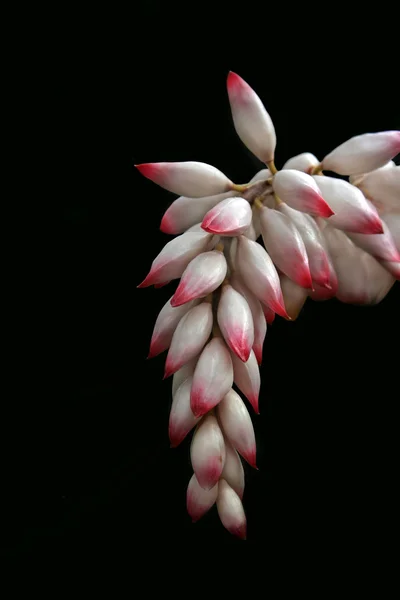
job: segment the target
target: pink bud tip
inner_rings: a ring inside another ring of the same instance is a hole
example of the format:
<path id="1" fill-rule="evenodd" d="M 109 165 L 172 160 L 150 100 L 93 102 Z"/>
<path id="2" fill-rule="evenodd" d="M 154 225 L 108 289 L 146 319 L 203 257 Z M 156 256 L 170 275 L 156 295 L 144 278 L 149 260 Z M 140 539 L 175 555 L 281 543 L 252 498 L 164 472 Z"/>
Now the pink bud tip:
<path id="1" fill-rule="evenodd" d="M 165 213 L 161 221 L 160 228 L 161 231 L 168 234 L 174 234 L 175 232 L 173 222 L 168 214 L 169 213 Z"/>
<path id="2" fill-rule="evenodd" d="M 149 273 L 146 277 L 137 287 L 138 288 L 143 288 L 151 286 L 153 283 L 152 279 L 154 278 Z"/>
<path id="3" fill-rule="evenodd" d="M 173 307 L 177 307 L 182 305 L 192 300 L 193 298 L 187 290 L 182 284 L 183 284 L 182 279 L 181 282 L 178 287 L 170 301 L 171 306 Z"/>
<path id="4" fill-rule="evenodd" d="M 307 289 L 312 289 L 313 286 L 312 279 L 310 272 L 308 268 L 304 268 L 302 272 L 300 274 L 299 272 L 298 284 L 303 287 Z"/>
<path id="5" fill-rule="evenodd" d="M 362 231 L 360 231 L 360 233 L 367 234 L 379 234 L 384 233 L 383 227 L 380 218 L 376 215 L 371 215 L 371 218 L 366 222 L 364 227 Z"/>
<path id="6" fill-rule="evenodd" d="M 178 369 L 176 368 L 167 361 L 165 368 L 163 379 L 164 380 L 166 379 L 175 373 Z"/>
<path id="7" fill-rule="evenodd" d="M 326 202 L 323 198 L 323 197 L 318 194 L 317 196 L 318 200 L 317 204 L 317 208 L 319 216 L 326 218 L 328 218 L 334 215 L 335 214 L 334 212 Z"/>
<path id="8" fill-rule="evenodd" d="M 235 353 L 243 362 L 247 362 L 249 358 L 251 350 L 251 347 L 242 345 L 238 343 L 235 343 L 232 339 L 232 349 Z"/>
<path id="9" fill-rule="evenodd" d="M 286 310 L 284 305 L 277 302 L 273 302 L 269 301 L 270 307 L 271 308 L 273 312 L 286 319 L 291 320 L 291 319 Z"/>
<path id="10" fill-rule="evenodd" d="M 185 435 L 183 435 L 179 432 L 171 428 L 169 428 L 169 432 L 170 446 L 172 448 L 176 448 L 182 442 L 185 437 Z"/>
<path id="11" fill-rule="evenodd" d="M 146 178 L 153 179 L 159 169 L 158 168 L 157 163 L 142 163 L 144 164 L 134 165 L 139 171 L 142 175 L 146 177 Z"/>
<path id="12" fill-rule="evenodd" d="M 231 71 L 228 73 L 227 82 L 227 87 L 229 92 L 234 91 L 232 92 L 238 91 L 242 88 L 246 88 L 249 87 L 247 83 L 238 75 Z"/>
<path id="13" fill-rule="evenodd" d="M 246 524 L 243 524 L 243 525 L 237 528 L 232 528 L 229 530 L 231 534 L 232 534 L 239 538 L 239 539 L 246 540 L 247 538 L 247 531 Z"/>
<path id="14" fill-rule="evenodd" d="M 256 464 L 256 452 L 255 448 L 250 452 L 242 455 L 251 467 L 257 470 L 259 470 Z"/>
<path id="15" fill-rule="evenodd" d="M 154 287 L 155 289 L 159 289 L 169 284 L 171 282 L 169 281 L 165 281 L 167 282 L 158 283 L 154 284 Z"/>
<path id="16" fill-rule="evenodd" d="M 256 414 L 260 415 L 259 404 L 259 400 L 258 395 L 252 395 L 247 397 Z"/>

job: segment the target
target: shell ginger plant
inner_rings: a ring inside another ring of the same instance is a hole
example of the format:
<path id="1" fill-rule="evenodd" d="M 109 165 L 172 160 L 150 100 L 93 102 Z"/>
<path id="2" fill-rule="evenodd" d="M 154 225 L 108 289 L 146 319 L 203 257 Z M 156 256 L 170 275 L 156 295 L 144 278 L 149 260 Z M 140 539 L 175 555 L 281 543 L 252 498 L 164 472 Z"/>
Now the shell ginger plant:
<path id="1" fill-rule="evenodd" d="M 256 469 L 255 437 L 251 417 L 239 392 L 259 414 L 260 364 L 267 327 L 277 315 L 289 320 L 296 318 L 306 299 L 321 300 L 336 297 L 345 303 L 374 304 L 383 299 L 400 275 L 400 169 L 392 160 L 400 151 L 400 131 L 387 131 L 356 136 L 337 147 L 320 162 L 313 154 L 305 153 L 289 159 L 279 172 L 274 163 L 276 136 L 272 121 L 258 96 L 242 78 L 231 72 L 227 80 L 228 95 L 236 132 L 247 147 L 266 167 L 245 184 L 236 184 L 213 166 L 196 162 L 166 162 L 135 165 L 144 176 L 179 196 L 162 217 L 161 231 L 177 236 L 169 241 L 153 262 L 149 273 L 139 287 L 160 287 L 175 279 L 180 279 L 175 292 L 159 313 L 151 340 L 149 358 L 166 351 L 165 378 L 172 376 L 172 404 L 169 423 L 170 444 L 176 448 L 194 427 L 190 453 L 194 473 L 187 487 L 187 510 L 195 522 L 216 503 L 219 516 L 225 528 L 242 539 L 246 538 L 246 519 L 242 503 L 244 475 L 241 457 Z M 349 179 L 326 176 L 325 171 L 336 173 Z"/>

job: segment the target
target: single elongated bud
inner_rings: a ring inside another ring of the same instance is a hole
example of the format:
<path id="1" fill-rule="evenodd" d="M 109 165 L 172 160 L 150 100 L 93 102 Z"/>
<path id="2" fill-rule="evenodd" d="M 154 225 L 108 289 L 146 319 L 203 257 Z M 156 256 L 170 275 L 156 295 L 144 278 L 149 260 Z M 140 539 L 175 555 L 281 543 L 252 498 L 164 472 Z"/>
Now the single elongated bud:
<path id="1" fill-rule="evenodd" d="M 172 447 L 176 447 L 183 441 L 186 436 L 198 422 L 199 418 L 195 417 L 192 412 L 190 406 L 190 396 L 193 377 L 189 377 L 179 386 L 174 395 L 170 413 L 169 424 L 169 437 Z"/>
<path id="2" fill-rule="evenodd" d="M 400 213 L 393 213 L 389 214 L 385 214 L 384 217 L 385 223 L 388 228 L 398 251 L 400 252 Z"/>
<path id="3" fill-rule="evenodd" d="M 227 438 L 224 437 L 226 454 L 224 467 L 222 473 L 221 478 L 225 479 L 229 485 L 233 488 L 238 495 L 240 499 L 242 499 L 245 486 L 245 479 L 243 466 L 240 457 Z"/>
<path id="4" fill-rule="evenodd" d="M 329 224 L 334 227 L 342 230 L 356 233 L 373 234 L 378 234 L 383 232 L 382 223 L 376 211 L 358 188 L 341 179 L 324 176 L 314 176 L 322 193 L 332 207 L 335 213 L 329 220 Z"/>
<path id="5" fill-rule="evenodd" d="M 176 199 L 166 211 L 161 221 L 160 230 L 169 234 L 178 234 L 183 232 L 192 226 L 202 221 L 206 213 L 212 208 L 225 199 L 234 196 L 237 192 L 231 191 L 226 193 L 198 198 L 191 198 L 183 196 Z M 200 228 L 198 229 L 203 232 Z"/>
<path id="6" fill-rule="evenodd" d="M 210 251 L 201 254 L 191 261 L 183 273 L 180 283 L 171 301 L 171 306 L 178 306 L 194 299 L 204 297 L 215 290 L 222 282 L 225 278 L 227 270 L 226 260 L 223 254 L 217 251 Z"/>
<path id="7" fill-rule="evenodd" d="M 349 175 L 368 172 L 381 167 L 400 152 L 400 131 L 383 131 L 385 132 L 372 133 L 355 136 L 340 145 L 327 155 L 322 162 L 323 169 L 330 170 L 343 175 Z"/>
<path id="8" fill-rule="evenodd" d="M 183 367 L 174 373 L 172 383 L 172 395 L 174 396 L 176 392 L 179 387 L 183 382 L 194 374 L 194 370 L 197 363 L 198 357 L 197 357 L 186 363 Z"/>
<path id="9" fill-rule="evenodd" d="M 230 279 L 231 286 L 244 297 L 251 311 L 253 321 L 254 333 L 253 351 L 254 351 L 258 364 L 261 364 L 262 360 L 262 354 L 263 346 L 267 330 L 267 324 L 262 305 L 259 301 L 243 282 L 238 274 L 234 273 Z M 271 311 L 272 315 L 275 314 Z"/>
<path id="10" fill-rule="evenodd" d="M 306 152 L 295 156 L 289 159 L 284 165 L 281 169 L 292 169 L 301 171 L 310 174 L 313 168 L 319 165 L 319 160 L 311 153 Z"/>
<path id="11" fill-rule="evenodd" d="M 332 208 L 314 180 L 311 176 L 303 172 L 291 169 L 282 170 L 275 174 L 272 184 L 274 190 L 281 200 L 293 208 L 302 212 L 305 212 L 315 216 L 330 217 L 334 214 Z"/>
<path id="12" fill-rule="evenodd" d="M 207 212 L 202 222 L 202 227 L 206 232 L 222 235 L 236 236 L 241 234 L 249 228 L 252 220 L 252 211 L 248 201 L 240 197 L 236 197 L 223 200 L 213 208 Z"/>
<path id="13" fill-rule="evenodd" d="M 237 494 L 223 478 L 218 485 L 217 508 L 220 519 L 224 527 L 232 534 L 242 539 L 246 539 L 247 532 L 246 534 L 247 527 L 246 518 L 241 500 Z"/>
<path id="14" fill-rule="evenodd" d="M 169 347 L 174 333 L 178 324 L 184 315 L 200 301 L 198 300 L 194 300 L 179 307 L 172 307 L 169 299 L 161 310 L 157 318 L 154 328 L 151 340 L 148 358 L 152 358 L 158 355 Z"/>
<path id="15" fill-rule="evenodd" d="M 208 512 L 209 509 L 215 504 L 218 493 L 218 483 L 208 491 L 202 488 L 198 482 L 195 474 L 194 473 L 188 485 L 186 500 L 187 502 L 187 511 L 193 522 L 197 521 Z"/>
<path id="16" fill-rule="evenodd" d="M 213 320 L 212 307 L 210 302 L 204 302 L 190 309 L 181 319 L 173 335 L 166 361 L 164 378 L 167 378 L 178 370 L 187 362 L 194 358 L 200 353 L 207 341 L 212 331 Z"/>
<path id="17" fill-rule="evenodd" d="M 217 405 L 228 392 L 233 383 L 233 367 L 230 353 L 224 341 L 219 337 L 214 337 L 206 346 L 201 354 L 196 366 L 193 378 L 190 401 L 192 412 L 197 416 L 203 415 Z"/>
<path id="18" fill-rule="evenodd" d="M 155 259 L 152 264 L 150 272 L 141 284 L 137 288 L 147 287 L 151 285 L 167 282 L 180 277 L 190 262 L 194 258 L 205 250 L 211 238 L 210 234 L 204 233 L 185 233 L 167 243 Z"/>
<path id="19" fill-rule="evenodd" d="M 338 281 L 335 269 L 327 248 L 325 248 L 329 266 L 329 279 L 327 283 L 323 286 L 322 286 L 316 282 L 313 282 L 314 289 L 309 292 L 309 297 L 316 301 L 322 301 L 330 299 L 335 297 L 337 292 L 338 285 Z M 327 245 L 324 241 L 324 247 Z"/>
<path id="20" fill-rule="evenodd" d="M 239 389 L 249 401 L 256 413 L 259 414 L 259 401 L 260 379 L 260 375 L 258 365 L 253 350 L 246 364 L 232 353 L 231 356 L 232 360 L 234 377 L 233 378 L 235 383 Z"/>
<path id="21" fill-rule="evenodd" d="M 400 281 L 400 263 L 396 262 L 396 263 L 385 261 L 380 261 L 380 264 L 393 276 L 396 280 Z"/>
<path id="22" fill-rule="evenodd" d="M 230 71 L 227 81 L 227 87 L 234 125 L 237 133 L 241 140 L 253 154 L 263 162 L 267 163 L 273 160 L 276 146 L 276 136 L 274 127 L 271 118 L 265 108 L 259 97 L 254 91 L 241 77 Z"/>
<path id="23" fill-rule="evenodd" d="M 255 436 L 252 422 L 246 406 L 238 394 L 232 388 L 222 400 L 217 407 L 217 415 L 224 434 L 227 437 L 234 447 L 252 467 L 256 468 L 256 447 Z"/>
<path id="24" fill-rule="evenodd" d="M 135 165 L 141 173 L 143 175 L 165 189 L 179 195 L 194 198 L 203 197 L 222 193 L 230 191 L 233 184 L 223 173 L 213 166 L 205 163 L 190 161 L 185 162 L 168 162 L 150 163 Z"/>
<path id="25" fill-rule="evenodd" d="M 375 257 L 390 262 L 400 262 L 400 252 L 397 250 L 396 245 L 390 232 L 389 228 L 382 218 L 383 232 L 384 233 L 377 235 L 353 234 L 349 233 L 348 236 L 356 245 Z"/>
<path id="26" fill-rule="evenodd" d="M 248 360 L 254 341 L 254 328 L 252 314 L 249 306 L 245 298 L 230 285 L 223 285 L 219 302 L 217 314 L 218 323 L 222 334 L 229 348 L 244 362 Z"/>
<path id="27" fill-rule="evenodd" d="M 278 210 L 290 218 L 295 225 L 301 236 L 304 243 L 308 258 L 310 272 L 312 280 L 322 286 L 329 285 L 329 263 L 323 243 L 321 233 L 315 221 L 311 216 L 291 208 L 286 203 L 280 203 Z"/>
<path id="28" fill-rule="evenodd" d="M 384 213 L 392 211 L 396 211 L 400 212 L 400 166 L 395 166 L 391 168 L 383 167 L 365 175 L 358 186 L 367 198 L 368 197 L 374 204 L 380 213 Z"/>
<path id="29" fill-rule="evenodd" d="M 198 482 L 203 489 L 208 490 L 215 486 L 220 478 L 223 468 L 225 460 L 225 447 L 223 435 L 215 416 L 208 414 L 203 419 L 194 433 L 190 450 L 192 466 Z"/>
<path id="30" fill-rule="evenodd" d="M 296 320 L 308 296 L 308 291 L 302 287 L 298 285 L 288 277 L 284 275 L 280 275 L 281 286 L 285 303 L 286 309 L 291 319 Z"/>
<path id="31" fill-rule="evenodd" d="M 255 296 L 262 302 L 266 304 L 276 313 L 286 318 L 288 316 L 285 309 L 278 273 L 271 259 L 263 247 L 256 242 L 250 240 L 241 235 L 238 239 L 238 245 L 236 259 L 237 267 L 241 277 L 246 285 Z"/>
<path id="32" fill-rule="evenodd" d="M 276 210 L 263 207 L 260 210 L 260 222 L 262 235 L 267 252 L 277 267 L 292 280 L 301 286 L 310 289 L 312 286 L 312 282 L 306 249 L 302 237 L 294 224 L 288 216 Z"/>

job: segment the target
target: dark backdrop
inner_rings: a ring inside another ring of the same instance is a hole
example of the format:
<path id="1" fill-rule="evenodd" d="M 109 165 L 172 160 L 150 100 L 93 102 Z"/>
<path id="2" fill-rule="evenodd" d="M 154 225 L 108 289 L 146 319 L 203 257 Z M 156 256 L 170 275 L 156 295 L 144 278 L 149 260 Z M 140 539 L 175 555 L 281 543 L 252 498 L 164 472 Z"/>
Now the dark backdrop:
<path id="1" fill-rule="evenodd" d="M 226 7 L 228 19 L 219 20 L 213 6 L 150 2 L 127 12 L 68 13 L 56 20 L 48 43 L 43 43 L 42 79 L 34 87 L 39 112 L 51 208 L 47 214 L 43 265 L 35 265 L 42 277 L 34 277 L 28 294 L 33 302 L 19 350 L 26 357 L 18 377 L 26 383 L 5 426 L 13 441 L 4 457 L 5 506 L 2 544 L 7 555 L 88 556 L 124 557 L 133 561 L 135 552 L 155 560 L 176 548 L 181 553 L 197 547 L 214 548 L 240 544 L 221 527 L 215 510 L 193 526 L 185 511 L 185 489 L 191 473 L 188 441 L 171 451 L 167 434 L 171 381 L 162 381 L 163 357 L 146 361 L 153 324 L 160 309 L 174 291 L 174 283 L 160 290 L 135 288 L 168 238 L 158 230 L 162 215 L 174 196 L 141 177 L 132 165 L 152 161 L 198 160 L 213 164 L 237 182 L 246 181 L 261 167 L 240 142 L 233 129 L 225 85 L 228 70 L 238 71 L 259 93 L 274 120 L 278 138 L 276 166 L 301 151 L 312 151 L 319 157 L 355 133 L 400 128 L 390 35 L 374 36 L 381 23 L 363 23 L 329 13 L 309 19 L 298 9 L 269 12 L 255 3 Z M 295 324 L 278 319 L 267 332 L 262 369 L 261 416 L 254 417 L 260 472 L 248 469 L 244 503 L 248 519 L 248 545 L 261 545 L 266 552 L 312 544 L 316 548 L 338 542 L 347 547 L 374 540 L 393 527 L 396 501 L 394 484 L 397 471 L 399 285 L 376 307 L 352 307 L 335 302 L 307 304 Z"/>

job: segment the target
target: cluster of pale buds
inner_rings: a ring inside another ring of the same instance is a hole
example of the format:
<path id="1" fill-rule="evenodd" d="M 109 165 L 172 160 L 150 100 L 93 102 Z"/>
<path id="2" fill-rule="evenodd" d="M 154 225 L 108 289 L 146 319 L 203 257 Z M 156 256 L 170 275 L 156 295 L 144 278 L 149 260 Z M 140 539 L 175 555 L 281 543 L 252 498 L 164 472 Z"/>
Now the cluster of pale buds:
<path id="1" fill-rule="evenodd" d="M 164 188 L 179 195 L 166 212 L 161 223 L 161 231 L 170 234 L 180 234 L 167 244 L 153 262 L 150 272 L 139 287 L 160 287 L 175 279 L 181 279 L 177 289 L 158 315 L 151 341 L 149 358 L 168 350 L 164 377 L 173 376 L 169 433 L 171 444 L 175 448 L 194 427 L 190 453 L 194 473 L 187 488 L 187 509 L 193 520 L 197 520 L 216 503 L 221 521 L 228 530 L 242 538 L 246 537 L 246 519 L 242 504 L 244 473 L 240 455 L 252 466 L 256 467 L 255 437 L 251 418 L 243 400 L 233 388 L 234 384 L 258 414 L 260 382 L 259 367 L 267 327 L 277 314 L 291 321 L 297 317 L 307 298 L 324 300 L 335 296 L 344 302 L 371 304 L 379 302 L 400 276 L 400 168 L 391 161 L 400 152 L 400 131 L 390 131 L 356 136 L 336 148 L 320 162 L 313 154 L 305 153 L 292 158 L 278 172 L 274 163 L 276 136 L 271 118 L 256 93 L 236 74 L 230 73 L 226 82 L 235 129 L 247 148 L 266 165 L 248 184 L 235 184 L 215 167 L 197 162 L 158 163 L 137 165 L 141 173 Z M 323 170 L 350 177 L 349 182 L 342 178 L 326 176 Z M 261 235 L 265 248 L 256 241 Z"/>

